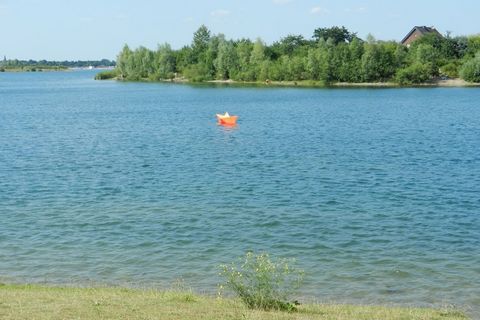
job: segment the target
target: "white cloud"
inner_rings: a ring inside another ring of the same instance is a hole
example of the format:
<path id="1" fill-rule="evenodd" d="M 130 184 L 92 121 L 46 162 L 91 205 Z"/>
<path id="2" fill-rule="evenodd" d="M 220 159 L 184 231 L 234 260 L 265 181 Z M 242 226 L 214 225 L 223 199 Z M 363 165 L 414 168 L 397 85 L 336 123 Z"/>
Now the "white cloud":
<path id="1" fill-rule="evenodd" d="M 323 15 L 328 14 L 331 12 L 328 9 L 317 6 L 318 7 L 313 7 L 310 11 L 311 14 Z"/>
<path id="2" fill-rule="evenodd" d="M 211 12 L 211 16 L 217 17 L 221 17 L 228 16 L 230 13 L 230 11 L 223 9 L 219 9 L 215 10 Z"/>

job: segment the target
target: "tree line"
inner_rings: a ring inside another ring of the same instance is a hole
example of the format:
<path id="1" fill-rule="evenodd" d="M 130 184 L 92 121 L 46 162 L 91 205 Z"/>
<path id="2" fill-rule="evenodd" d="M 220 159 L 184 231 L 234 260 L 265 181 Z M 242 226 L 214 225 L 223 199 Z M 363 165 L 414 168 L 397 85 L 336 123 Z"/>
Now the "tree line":
<path id="1" fill-rule="evenodd" d="M 39 60 L 27 60 L 9 59 L 7 60 L 5 56 L 4 59 L 0 61 L 0 71 L 7 71 L 10 69 L 32 71 L 44 69 L 55 69 L 78 68 L 84 68 L 92 66 L 95 67 L 114 67 L 116 63 L 108 59 L 96 60 L 57 61 Z"/>
<path id="2" fill-rule="evenodd" d="M 99 78 L 116 77 L 123 80 L 149 80 L 154 81 L 178 78 L 183 78 L 193 81 L 224 80 L 230 79 L 238 81 L 295 81 L 310 80 L 325 83 L 345 82 L 358 83 L 395 81 L 401 84 L 409 84 L 422 83 L 438 77 L 461 78 L 473 82 L 480 82 L 480 35 L 452 37 L 448 35 L 428 34 L 415 41 L 408 47 L 393 41 L 378 41 L 370 35 L 364 40 L 344 27 L 319 28 L 315 30 L 311 39 L 307 39 L 300 35 L 289 35 L 269 45 L 259 38 L 254 41 L 249 39 L 229 40 L 222 34 L 214 34 L 204 24 L 194 33 L 192 43 L 178 50 L 173 50 L 168 43 L 162 44 L 154 51 L 142 46 L 133 50 L 126 44 L 117 57 L 116 70 Z"/>

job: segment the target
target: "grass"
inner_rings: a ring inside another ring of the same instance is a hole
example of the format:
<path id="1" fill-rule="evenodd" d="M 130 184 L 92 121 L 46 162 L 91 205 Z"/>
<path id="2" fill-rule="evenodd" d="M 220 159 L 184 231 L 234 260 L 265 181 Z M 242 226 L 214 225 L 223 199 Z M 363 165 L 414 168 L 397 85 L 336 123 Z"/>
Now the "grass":
<path id="1" fill-rule="evenodd" d="M 326 319 L 345 320 L 349 319 L 368 320 L 380 319 L 385 320 L 402 319 L 441 320 L 468 319 L 461 312 L 449 309 L 441 310 L 422 308 L 406 308 L 371 306 L 333 305 L 309 304 L 299 306 L 297 312 L 262 311 L 249 309 L 237 299 L 218 298 L 196 295 L 188 291 L 164 291 L 117 288 L 69 288 L 49 287 L 30 285 L 0 285 L 0 319 L 106 319 L 180 319 L 184 320 L 197 319 L 250 319 L 255 320 L 266 319 L 285 320 L 290 319 L 303 320 Z"/>
<path id="2" fill-rule="evenodd" d="M 110 70 L 105 70 L 100 72 L 96 74 L 95 79 L 96 80 L 100 80 L 115 79 L 117 76 L 117 71 L 114 69 Z"/>

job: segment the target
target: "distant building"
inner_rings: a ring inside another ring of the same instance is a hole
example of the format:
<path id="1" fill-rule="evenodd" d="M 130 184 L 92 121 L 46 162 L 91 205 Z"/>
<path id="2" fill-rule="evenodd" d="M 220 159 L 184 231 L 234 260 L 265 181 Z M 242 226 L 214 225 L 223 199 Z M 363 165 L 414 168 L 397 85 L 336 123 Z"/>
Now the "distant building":
<path id="1" fill-rule="evenodd" d="M 415 26 L 403 39 L 400 44 L 406 45 L 408 48 L 412 42 L 418 39 L 427 34 L 433 33 L 438 35 L 441 36 L 441 34 L 432 26 L 433 27 L 419 26 Z"/>

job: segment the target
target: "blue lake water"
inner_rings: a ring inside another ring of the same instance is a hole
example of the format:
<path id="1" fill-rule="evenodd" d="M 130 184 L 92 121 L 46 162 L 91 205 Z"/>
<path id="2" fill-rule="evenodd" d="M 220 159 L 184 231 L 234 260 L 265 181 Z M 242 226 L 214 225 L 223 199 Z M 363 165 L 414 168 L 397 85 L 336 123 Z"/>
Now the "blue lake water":
<path id="1" fill-rule="evenodd" d="M 480 92 L 479 88 L 344 89 L 257 88 L 93 81 L 94 71 L 46 73 L 0 73 L 0 282 L 29 282 L 55 284 L 95 284 L 167 287 L 178 278 L 199 291 L 215 292 L 218 282 L 218 264 L 232 262 L 248 250 L 265 251 L 277 257 L 294 257 L 308 275 L 299 295 L 324 301 L 431 306 L 454 305 L 480 315 Z M 226 111 L 240 116 L 237 128 L 218 127 L 214 114 Z"/>

